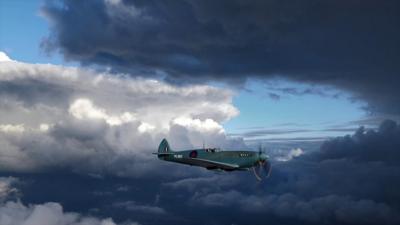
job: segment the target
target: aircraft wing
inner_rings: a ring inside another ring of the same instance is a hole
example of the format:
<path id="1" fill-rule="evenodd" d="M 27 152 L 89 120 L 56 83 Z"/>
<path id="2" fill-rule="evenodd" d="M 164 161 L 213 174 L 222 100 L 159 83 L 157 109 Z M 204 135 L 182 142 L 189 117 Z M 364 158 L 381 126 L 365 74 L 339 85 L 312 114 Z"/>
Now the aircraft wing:
<path id="1" fill-rule="evenodd" d="M 235 164 L 225 163 L 217 161 L 210 160 L 197 158 L 191 158 L 190 160 L 193 164 L 204 167 L 215 167 L 223 169 L 235 169 L 239 168 L 239 165 Z"/>

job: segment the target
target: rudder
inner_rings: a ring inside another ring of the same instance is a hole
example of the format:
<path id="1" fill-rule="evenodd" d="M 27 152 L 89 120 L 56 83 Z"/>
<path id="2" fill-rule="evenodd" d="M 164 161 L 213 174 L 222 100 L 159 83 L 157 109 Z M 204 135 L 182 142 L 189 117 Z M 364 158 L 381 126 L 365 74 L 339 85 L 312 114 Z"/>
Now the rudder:
<path id="1" fill-rule="evenodd" d="M 172 151 L 169 145 L 167 140 L 164 138 L 161 142 L 158 149 L 158 153 L 167 153 Z"/>

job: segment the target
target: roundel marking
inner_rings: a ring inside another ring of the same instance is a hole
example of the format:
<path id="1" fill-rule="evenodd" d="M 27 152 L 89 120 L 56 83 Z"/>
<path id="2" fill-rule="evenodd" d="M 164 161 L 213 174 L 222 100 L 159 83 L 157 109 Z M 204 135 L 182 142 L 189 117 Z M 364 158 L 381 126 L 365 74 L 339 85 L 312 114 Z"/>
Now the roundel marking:
<path id="1" fill-rule="evenodd" d="M 194 150 L 190 152 L 189 156 L 192 158 L 197 158 L 198 153 L 196 152 L 198 151 Z"/>

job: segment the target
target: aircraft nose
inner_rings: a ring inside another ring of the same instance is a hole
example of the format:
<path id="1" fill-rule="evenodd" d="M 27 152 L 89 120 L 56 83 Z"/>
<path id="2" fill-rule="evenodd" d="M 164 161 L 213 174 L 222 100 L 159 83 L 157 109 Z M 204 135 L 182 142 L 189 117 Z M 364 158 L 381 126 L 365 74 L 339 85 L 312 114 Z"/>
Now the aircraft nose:
<path id="1" fill-rule="evenodd" d="M 260 159 L 263 160 L 263 161 L 268 159 L 269 158 L 268 155 L 267 155 L 263 153 L 263 154 L 260 155 Z"/>

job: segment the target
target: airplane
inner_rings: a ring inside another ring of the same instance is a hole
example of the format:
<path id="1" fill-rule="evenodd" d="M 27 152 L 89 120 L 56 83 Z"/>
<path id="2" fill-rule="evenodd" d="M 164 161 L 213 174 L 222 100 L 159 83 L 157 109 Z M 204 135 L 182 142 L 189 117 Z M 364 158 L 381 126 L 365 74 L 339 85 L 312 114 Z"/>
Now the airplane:
<path id="1" fill-rule="evenodd" d="M 252 169 L 257 180 L 261 181 L 264 178 L 269 176 L 271 171 L 271 163 L 268 161 L 269 157 L 259 149 L 259 153 L 252 151 L 223 151 L 218 148 L 210 148 L 194 149 L 179 151 L 173 151 L 170 147 L 167 140 L 163 139 L 159 145 L 158 152 L 153 154 L 157 155 L 160 160 L 168 161 L 196 166 L 203 167 L 209 170 L 226 171 L 247 171 Z"/>

